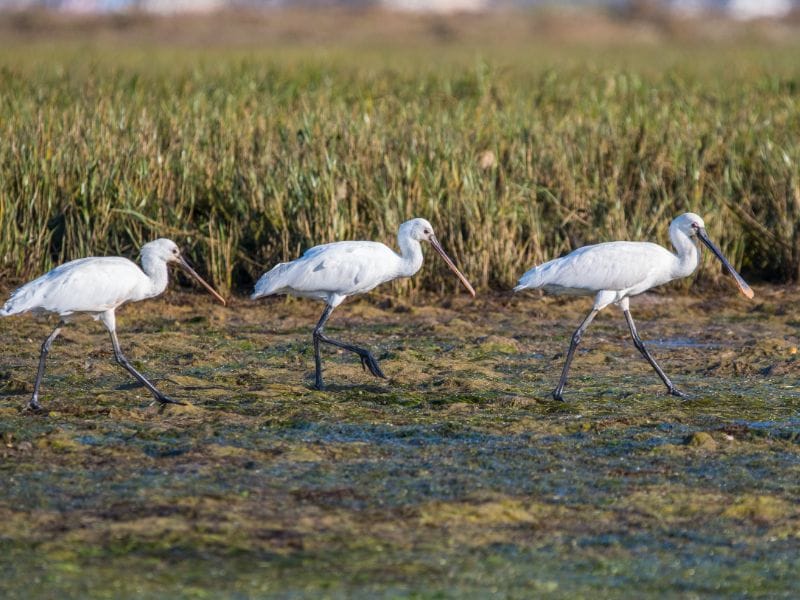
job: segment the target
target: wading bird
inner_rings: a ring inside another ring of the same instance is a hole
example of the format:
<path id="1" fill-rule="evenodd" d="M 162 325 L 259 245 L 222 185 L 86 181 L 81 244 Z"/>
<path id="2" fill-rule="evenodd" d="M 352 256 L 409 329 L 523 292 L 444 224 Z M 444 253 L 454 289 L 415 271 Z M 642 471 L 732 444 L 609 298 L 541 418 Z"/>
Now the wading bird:
<path id="1" fill-rule="evenodd" d="M 307 250 L 302 257 L 291 262 L 278 264 L 257 281 L 252 299 L 275 294 L 287 294 L 326 301 L 326 307 L 313 332 L 313 341 L 315 357 L 315 389 L 323 389 L 320 347 L 321 341 L 359 355 L 363 367 L 376 377 L 385 378 L 375 358 L 368 350 L 327 337 L 323 329 L 333 310 L 349 296 L 367 292 L 379 285 L 397 278 L 412 276 L 422 267 L 423 259 L 420 241 L 427 240 L 474 297 L 475 291 L 444 251 L 434 234 L 431 224 L 426 219 L 416 218 L 401 224 L 397 236 L 400 255 L 382 243 L 367 241 L 346 241 L 320 245 Z"/>
<path id="2" fill-rule="evenodd" d="M 33 394 L 27 407 L 34 410 L 41 409 L 38 398 L 47 355 L 53 342 L 63 327 L 77 314 L 84 313 L 102 321 L 109 331 L 116 361 L 149 390 L 158 402 L 181 404 L 164 395 L 133 367 L 122 353 L 116 333 L 115 310 L 125 302 L 142 300 L 160 295 L 166 289 L 168 282 L 168 263 L 177 263 L 224 305 L 225 300 L 188 265 L 175 243 L 167 239 L 158 239 L 141 246 L 141 269 L 130 260 L 120 257 L 91 257 L 70 261 L 15 290 L 0 311 L 0 317 L 30 312 L 38 313 L 51 312 L 60 315 L 59 323 L 42 345 Z"/>
<path id="3" fill-rule="evenodd" d="M 753 297 L 752 290 L 708 237 L 702 219 L 694 213 L 686 213 L 674 219 L 670 225 L 669 235 L 676 254 L 656 244 L 645 242 L 617 241 L 582 247 L 564 257 L 552 260 L 528 271 L 520 279 L 514 290 L 541 289 L 554 294 L 579 295 L 595 295 L 594 305 L 591 311 L 573 334 L 559 383 L 552 394 L 555 399 L 561 400 L 571 361 L 584 332 L 600 310 L 613 303 L 622 309 L 636 348 L 652 366 L 667 388 L 669 394 L 684 397 L 652 357 L 639 336 L 629 309 L 629 297 L 640 294 L 651 288 L 678 278 L 686 277 L 693 273 L 699 264 L 699 250 L 694 240 L 699 239 L 714 253 L 733 276 L 742 294 L 749 298 Z"/>

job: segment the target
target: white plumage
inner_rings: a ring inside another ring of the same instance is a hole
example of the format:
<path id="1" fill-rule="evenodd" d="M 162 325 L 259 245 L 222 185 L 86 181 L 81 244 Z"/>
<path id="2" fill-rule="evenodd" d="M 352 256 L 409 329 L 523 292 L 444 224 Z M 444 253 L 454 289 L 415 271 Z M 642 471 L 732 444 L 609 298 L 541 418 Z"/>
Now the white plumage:
<path id="1" fill-rule="evenodd" d="M 742 293 L 750 299 L 753 295 L 752 291 L 706 234 L 703 220 L 695 213 L 686 213 L 672 220 L 669 231 L 675 254 L 660 246 L 647 242 L 617 241 L 582 247 L 564 257 L 552 260 L 528 271 L 520 279 L 514 290 L 541 289 L 554 294 L 595 295 L 593 309 L 573 335 L 560 381 L 552 395 L 557 399 L 561 399 L 570 362 L 583 333 L 598 312 L 610 304 L 616 304 L 623 310 L 636 346 L 657 372 L 672 395 L 682 395 L 663 372 L 649 353 L 639 337 L 629 310 L 629 298 L 654 287 L 692 274 L 699 264 L 700 254 L 694 239 L 702 241 L 723 263 L 732 275 Z"/>
<path id="2" fill-rule="evenodd" d="M 384 377 L 377 362 L 370 352 L 365 349 L 328 338 L 323 334 L 323 328 L 333 309 L 344 301 L 346 297 L 367 292 L 379 285 L 400 277 L 411 277 L 422 267 L 423 257 L 420 241 L 429 241 L 474 297 L 475 291 L 444 251 L 435 236 L 431 225 L 426 219 L 416 218 L 401 224 L 398 233 L 399 254 L 382 243 L 367 241 L 343 241 L 316 246 L 306 251 L 299 259 L 277 265 L 259 279 L 252 295 L 253 299 L 276 294 L 287 294 L 326 301 L 327 306 L 313 334 L 316 368 L 315 387 L 322 389 L 321 361 L 319 353 L 319 342 L 325 342 L 358 354 L 364 367 L 377 377 Z"/>
<path id="3" fill-rule="evenodd" d="M 42 346 L 38 373 L 29 407 L 39 410 L 38 395 L 46 357 L 52 343 L 64 325 L 76 314 L 87 314 L 102 321 L 110 332 L 116 360 L 153 393 L 160 402 L 174 402 L 160 392 L 131 366 L 120 350 L 115 329 L 115 310 L 125 302 L 141 300 L 159 295 L 165 290 L 168 283 L 168 263 L 177 262 L 224 304 L 224 299 L 194 272 L 182 257 L 176 244 L 169 239 L 159 239 L 144 245 L 141 249 L 142 268 L 122 257 L 91 257 L 74 260 L 59 266 L 14 291 L 0 311 L 0 317 L 32 312 L 36 313 L 51 312 L 59 315 L 60 322 Z"/>
<path id="4" fill-rule="evenodd" d="M 98 318 L 101 313 L 115 309 L 125 302 L 140 300 L 161 294 L 167 286 L 166 263 L 160 263 L 163 267 L 163 276 L 157 266 L 152 272 L 152 277 L 147 275 L 134 263 L 127 259 L 119 257 L 89 257 L 68 262 L 57 267 L 47 273 L 15 290 L 0 312 L 0 317 L 29 312 L 39 313 L 50 312 L 66 317 L 78 313 L 86 313 Z"/>
<path id="5" fill-rule="evenodd" d="M 384 283 L 400 277 L 413 276 L 422 265 L 422 254 L 419 242 L 409 244 L 407 256 L 399 255 L 382 243 L 367 241 L 344 241 L 317 246 L 306 251 L 299 259 L 286 263 L 280 263 L 260 278 L 256 284 L 253 298 L 277 294 L 286 294 L 322 300 L 334 307 L 338 306 L 347 296 L 365 293 Z"/>
<path id="6" fill-rule="evenodd" d="M 515 291 L 540 288 L 552 294 L 586 295 L 603 291 L 613 291 L 615 300 L 634 295 L 682 275 L 680 262 L 677 257 L 661 246 L 652 243 L 619 241 L 581 247 L 564 257 L 547 262 L 525 273 L 520 279 Z"/>

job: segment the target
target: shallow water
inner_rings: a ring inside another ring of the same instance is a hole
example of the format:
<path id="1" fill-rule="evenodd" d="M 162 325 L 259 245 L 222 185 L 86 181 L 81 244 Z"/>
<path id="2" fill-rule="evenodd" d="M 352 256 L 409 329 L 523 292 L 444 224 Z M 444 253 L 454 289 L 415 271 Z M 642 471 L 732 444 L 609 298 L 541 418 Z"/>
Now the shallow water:
<path id="1" fill-rule="evenodd" d="M 702 342 L 688 338 L 678 337 L 679 338 L 661 339 L 655 339 L 648 342 L 648 346 L 659 348 L 719 348 L 721 344 L 713 342 Z"/>
<path id="2" fill-rule="evenodd" d="M 711 595 L 795 597 L 800 593 L 800 435 L 797 348 L 798 324 L 790 318 L 799 292 L 764 288 L 752 303 L 717 291 L 711 301 L 676 292 L 637 298 L 631 304 L 640 332 L 665 370 L 691 399 L 667 397 L 659 380 L 632 346 L 621 314 L 609 308 L 592 325 L 575 360 L 563 404 L 549 399 L 572 331 L 588 308 L 587 301 L 524 297 L 391 304 L 386 310 L 364 301 L 344 305 L 333 314 L 328 334 L 371 346 L 390 380 L 372 379 L 352 356 L 324 348 L 326 392 L 314 392 L 310 331 L 321 307 L 309 302 L 277 300 L 259 304 L 237 299 L 230 309 L 213 306 L 201 296 L 177 294 L 119 311 L 120 340 L 132 361 L 166 393 L 191 404 L 161 409 L 112 362 L 107 336 L 99 324 L 84 320 L 69 327 L 51 351 L 41 396 L 47 414 L 24 413 L 40 345 L 52 323 L 28 317 L 0 320 L 0 433 L 4 485 L 0 493 L 0 591 L 4 597 L 123 598 L 232 598 L 515 597 Z"/>

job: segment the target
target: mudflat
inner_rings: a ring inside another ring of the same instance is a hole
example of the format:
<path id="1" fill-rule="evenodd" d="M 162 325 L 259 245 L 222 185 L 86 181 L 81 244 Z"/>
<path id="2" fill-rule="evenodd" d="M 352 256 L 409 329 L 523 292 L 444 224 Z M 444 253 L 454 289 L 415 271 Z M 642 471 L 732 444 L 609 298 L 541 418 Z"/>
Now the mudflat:
<path id="1" fill-rule="evenodd" d="M 572 332 L 590 305 L 589 299 L 558 299 L 528 295 L 398 301 L 380 293 L 342 306 L 329 324 L 328 334 L 372 348 L 389 380 L 372 379 L 354 356 L 325 348 L 326 391 L 314 391 L 311 330 L 323 306 L 313 302 L 276 299 L 257 303 L 238 298 L 226 309 L 199 295 L 169 291 L 163 298 L 123 308 L 118 314 L 119 338 L 130 359 L 167 394 L 188 404 L 161 408 L 114 363 L 104 327 L 85 318 L 67 328 L 51 350 L 41 396 L 44 414 L 24 413 L 41 344 L 55 322 L 33 317 L 0 319 L 0 470 L 0 591 L 5 598 L 250 597 L 530 597 L 602 594 L 607 597 L 683 594 L 790 596 L 800 595 L 800 416 L 798 288 L 760 286 L 753 302 L 718 289 L 688 292 L 673 289 L 632 299 L 632 310 L 645 343 L 688 400 L 666 396 L 661 382 L 631 344 L 623 317 L 613 306 L 601 313 L 578 350 L 563 403 L 550 400 Z"/>

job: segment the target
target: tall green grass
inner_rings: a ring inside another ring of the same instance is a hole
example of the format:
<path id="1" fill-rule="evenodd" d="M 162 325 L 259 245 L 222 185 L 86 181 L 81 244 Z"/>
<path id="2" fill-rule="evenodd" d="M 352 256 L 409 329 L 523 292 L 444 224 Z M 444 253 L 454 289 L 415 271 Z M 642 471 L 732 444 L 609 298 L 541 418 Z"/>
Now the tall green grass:
<path id="1" fill-rule="evenodd" d="M 413 216 L 430 218 L 440 238 L 479 288 L 507 289 L 526 268 L 584 244 L 616 239 L 645 239 L 668 244 L 667 225 L 673 216 L 689 209 L 706 217 L 708 232 L 753 280 L 795 281 L 800 271 L 800 53 L 792 49 L 714 54 L 673 52 L 666 61 L 658 49 L 614 59 L 587 52 L 570 60 L 523 55 L 510 59 L 410 57 L 302 54 L 206 52 L 191 56 L 184 51 L 80 52 L 55 46 L 28 56 L 19 49 L 0 58 L 0 270 L 7 283 L 32 277 L 62 261 L 91 254 L 135 254 L 138 245 L 159 235 L 175 238 L 219 287 L 244 291 L 263 270 L 316 244 L 339 239 L 377 239 L 392 244 L 398 224 Z M 445 270 L 430 265 L 402 289 L 439 291 L 456 286 Z M 703 271 L 710 280 L 721 276 L 717 266 Z"/>

